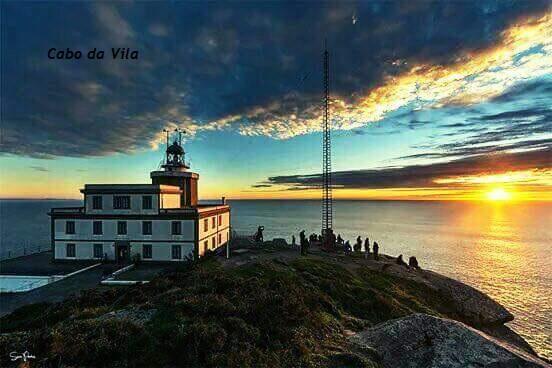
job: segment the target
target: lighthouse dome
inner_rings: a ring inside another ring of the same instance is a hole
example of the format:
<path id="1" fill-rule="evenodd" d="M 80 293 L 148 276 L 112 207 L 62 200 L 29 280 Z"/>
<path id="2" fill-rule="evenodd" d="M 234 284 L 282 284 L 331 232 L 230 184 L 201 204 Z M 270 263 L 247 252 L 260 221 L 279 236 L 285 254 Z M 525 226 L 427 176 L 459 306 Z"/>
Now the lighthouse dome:
<path id="1" fill-rule="evenodd" d="M 179 155 L 183 155 L 184 153 L 184 151 L 182 147 L 175 141 L 174 143 L 167 148 L 167 152 L 168 154 Z"/>

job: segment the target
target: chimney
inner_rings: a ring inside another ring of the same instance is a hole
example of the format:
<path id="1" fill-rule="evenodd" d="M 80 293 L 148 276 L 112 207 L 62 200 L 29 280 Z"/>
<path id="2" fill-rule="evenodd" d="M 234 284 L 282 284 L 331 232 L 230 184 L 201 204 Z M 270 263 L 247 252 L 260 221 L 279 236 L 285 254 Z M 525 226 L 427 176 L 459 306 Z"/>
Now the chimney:
<path id="1" fill-rule="evenodd" d="M 222 204 L 225 205 L 226 203 L 226 198 L 224 195 L 222 198 Z"/>

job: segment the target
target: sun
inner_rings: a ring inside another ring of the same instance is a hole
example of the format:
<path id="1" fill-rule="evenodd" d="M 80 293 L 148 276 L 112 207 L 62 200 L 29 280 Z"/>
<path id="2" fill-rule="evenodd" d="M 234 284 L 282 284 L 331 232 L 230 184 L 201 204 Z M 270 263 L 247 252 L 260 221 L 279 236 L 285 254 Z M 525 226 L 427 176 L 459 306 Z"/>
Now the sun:
<path id="1" fill-rule="evenodd" d="M 502 188 L 495 188 L 487 193 L 487 198 L 488 200 L 497 201 L 502 201 L 511 199 L 511 194 Z"/>

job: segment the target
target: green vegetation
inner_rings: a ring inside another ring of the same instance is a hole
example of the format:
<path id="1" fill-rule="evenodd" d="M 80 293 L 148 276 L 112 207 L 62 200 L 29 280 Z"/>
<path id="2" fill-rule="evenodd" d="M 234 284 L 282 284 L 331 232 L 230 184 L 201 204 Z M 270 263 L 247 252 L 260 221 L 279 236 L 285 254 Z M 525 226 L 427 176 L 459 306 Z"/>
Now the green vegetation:
<path id="1" fill-rule="evenodd" d="M 5 357 L 12 351 L 28 350 L 52 366 L 132 366 L 141 367 L 164 366 L 200 367 L 378 367 L 377 355 L 370 351 L 353 349 L 344 336 L 346 330 L 357 331 L 371 325 L 416 312 L 455 317 L 446 300 L 429 288 L 387 275 L 364 269 L 352 272 L 331 261 L 302 258 L 287 263 L 275 260 L 225 269 L 214 259 L 207 259 L 177 271 L 158 277 L 149 284 L 104 291 L 93 290 L 61 303 L 49 305 L 44 303 L 25 307 L 0 320 L 2 332 L 7 334 L 0 336 L 0 356 Z"/>

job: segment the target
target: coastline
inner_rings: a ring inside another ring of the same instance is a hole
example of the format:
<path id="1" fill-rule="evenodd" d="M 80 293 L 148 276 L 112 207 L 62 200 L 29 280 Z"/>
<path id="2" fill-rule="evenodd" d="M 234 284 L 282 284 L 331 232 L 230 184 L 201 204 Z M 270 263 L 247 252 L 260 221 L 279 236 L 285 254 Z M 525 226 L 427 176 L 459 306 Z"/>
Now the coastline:
<path id="1" fill-rule="evenodd" d="M 548 362 L 539 357 L 524 339 L 504 325 L 514 317 L 503 307 L 483 293 L 469 286 L 431 271 L 408 269 L 395 263 L 395 258 L 382 255 L 379 261 L 367 260 L 361 255 L 322 252 L 314 247 L 308 257 L 300 257 L 296 248 L 278 246 L 268 241 L 261 247 L 254 247 L 247 243 L 233 247 L 234 252 L 229 260 L 220 255 L 201 261 L 190 269 L 169 272 L 154 279 L 150 285 L 138 285 L 124 289 L 94 288 L 64 301 L 40 306 L 48 312 L 43 318 L 49 321 L 44 325 L 36 324 L 36 315 L 32 314 L 33 306 L 28 306 L 1 319 L 9 331 L 1 336 L 2 342 L 16 349 L 21 342 L 31 338 L 38 327 L 42 335 L 51 333 L 54 325 L 71 329 L 72 321 L 86 321 L 93 324 L 117 321 L 131 324 L 147 331 L 150 322 L 157 321 L 159 306 L 156 301 L 174 294 L 170 299 L 185 297 L 185 287 L 177 280 L 212 275 L 233 275 L 225 282 L 227 290 L 220 290 L 215 293 L 231 293 L 234 277 L 271 283 L 273 277 L 284 275 L 302 283 L 305 293 L 314 286 L 320 290 L 322 300 L 329 298 L 335 301 L 317 302 L 310 309 L 324 308 L 325 303 L 338 303 L 330 309 L 335 315 L 326 327 L 332 329 L 332 339 L 338 339 L 348 348 L 347 353 L 359 359 L 372 359 L 385 367 L 384 353 L 376 351 L 374 357 L 355 350 L 359 343 L 353 336 L 362 336 L 383 323 L 402 323 L 402 318 L 430 318 L 422 316 L 429 314 L 438 317 L 434 322 L 458 321 L 462 335 L 480 339 L 494 348 L 501 346 L 501 359 L 529 359 L 534 366 L 547 366 Z M 129 304 L 113 305 L 106 309 L 104 302 L 95 307 L 96 303 L 104 298 L 119 298 L 129 293 L 133 295 Z M 367 310 L 358 309 L 354 304 L 366 305 L 366 298 L 376 298 L 381 305 L 370 302 L 375 315 Z M 252 291 L 256 294 L 268 293 L 267 297 L 272 298 L 279 295 L 272 290 L 258 288 Z M 50 315 L 54 309 L 66 310 L 69 304 L 73 311 L 68 315 Z M 207 308 L 225 308 L 213 299 L 207 299 Z M 280 319 L 284 316 L 272 313 L 272 318 Z M 331 354 L 323 348 L 318 354 Z M 344 287 L 354 289 L 342 291 L 336 290 Z M 278 313 L 292 313 L 285 308 Z M 326 273 L 338 271 L 333 276 Z M 283 292 L 289 292 L 290 284 Z"/>

